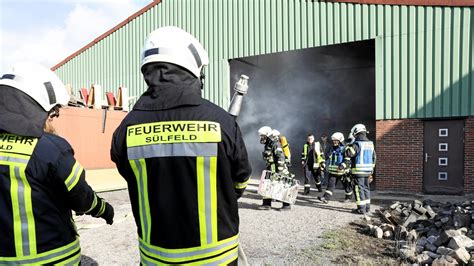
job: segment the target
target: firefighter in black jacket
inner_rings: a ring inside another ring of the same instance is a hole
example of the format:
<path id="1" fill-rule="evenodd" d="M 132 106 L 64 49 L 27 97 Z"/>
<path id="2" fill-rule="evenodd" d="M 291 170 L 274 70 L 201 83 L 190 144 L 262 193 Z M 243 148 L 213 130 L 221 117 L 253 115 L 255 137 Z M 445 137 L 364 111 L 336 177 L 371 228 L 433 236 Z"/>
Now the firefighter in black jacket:
<path id="1" fill-rule="evenodd" d="M 324 154 L 319 142 L 315 142 L 313 134 L 308 134 L 307 138 L 307 142 L 303 145 L 302 160 L 302 165 L 304 169 L 304 190 L 303 194 L 305 195 L 309 194 L 310 190 L 310 178 L 314 179 L 317 188 L 320 193 L 322 190 L 322 185 L 321 180 L 325 166 L 324 158 Z"/>
<path id="2" fill-rule="evenodd" d="M 201 44 L 191 35 L 177 27 L 163 27 L 152 32 L 146 40 L 142 57 L 141 71 L 148 86 L 147 90 L 140 98 L 115 132 L 112 141 L 111 156 L 121 174 L 127 182 L 133 212 L 138 231 L 139 249 L 142 263 L 147 265 L 166 264 L 236 264 L 239 244 L 239 221 L 237 200 L 243 193 L 251 174 L 251 170 L 242 136 L 234 117 L 219 107 L 201 97 L 202 81 L 202 67 L 208 64 L 208 56 Z"/>
<path id="3" fill-rule="evenodd" d="M 339 167 L 344 168 L 351 167 L 351 173 L 355 183 L 354 186 L 354 193 L 355 191 L 357 209 L 354 210 L 354 212 L 365 215 L 366 213 L 370 212 L 370 206 L 371 202 L 370 195 L 370 190 L 369 177 L 373 174 L 376 161 L 376 155 L 373 142 L 367 138 L 367 130 L 364 124 L 356 124 L 351 130 L 351 134 L 355 139 L 354 143 L 347 148 L 345 152 L 345 162 Z"/>
<path id="4" fill-rule="evenodd" d="M 273 137 L 273 130 L 267 126 L 259 128 L 258 132 L 261 144 L 264 144 L 264 150 L 262 154 L 264 160 L 266 165 L 266 170 L 271 171 L 273 175 L 276 173 L 285 175 L 289 177 L 291 176 L 288 169 L 286 164 L 285 157 L 282 147 L 279 141 Z M 264 197 L 262 201 L 262 205 L 257 208 L 260 210 L 271 210 L 271 205 L 272 199 Z M 283 202 L 281 210 L 291 210 L 291 204 Z"/>
<path id="5" fill-rule="evenodd" d="M 14 65 L 12 70 L 3 75 L 0 80 L 0 164 L 0 265 L 21 264 L 35 265 L 56 264 L 78 265 L 81 257 L 79 241 L 72 216 L 71 209 L 77 212 L 103 218 L 111 225 L 113 221 L 113 208 L 102 199 L 98 197 L 85 181 L 85 170 L 75 159 L 73 150 L 66 140 L 58 136 L 44 132 L 45 122 L 51 118 L 59 115 L 59 105 L 67 104 L 69 96 L 63 84 L 53 72 L 39 65 L 28 63 Z"/>

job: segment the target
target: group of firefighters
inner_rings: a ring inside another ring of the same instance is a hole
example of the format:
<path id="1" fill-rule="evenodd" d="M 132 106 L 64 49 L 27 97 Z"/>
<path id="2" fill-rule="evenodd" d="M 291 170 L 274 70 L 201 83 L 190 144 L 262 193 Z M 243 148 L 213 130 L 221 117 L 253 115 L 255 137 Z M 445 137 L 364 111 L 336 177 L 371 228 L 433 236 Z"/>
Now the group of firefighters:
<path id="1" fill-rule="evenodd" d="M 314 134 L 308 134 L 307 141 L 304 145 L 301 158 L 304 174 L 304 195 L 310 194 L 311 180 L 313 179 L 318 192 L 323 192 L 323 180 L 327 178 L 327 187 L 322 196 L 318 196 L 318 200 L 325 204 L 331 200 L 336 185 L 339 180 L 342 184 L 345 192 L 345 202 L 350 202 L 354 194 L 357 208 L 352 211 L 364 215 L 370 211 L 370 185 L 376 161 L 376 155 L 373 142 L 366 137 L 368 132 L 364 124 L 356 124 L 352 128 L 346 140 L 341 132 L 336 132 L 331 135 L 331 143 L 328 144 L 327 137 L 324 133 L 319 141 L 315 141 Z M 289 170 L 291 163 L 291 154 L 286 137 L 282 136 L 278 130 L 273 129 L 265 125 L 258 130 L 260 141 L 264 146 L 263 158 L 266 164 L 266 170 L 283 176 L 294 177 Z M 267 210 L 271 209 L 272 198 L 264 198 L 259 210 Z M 291 210 L 290 204 L 283 202 L 282 210 Z"/>
<path id="2" fill-rule="evenodd" d="M 141 263 L 145 265 L 178 264 L 225 264 L 236 265 L 239 254 L 239 228 L 238 201 L 249 182 L 252 170 L 239 126 L 233 116 L 201 96 L 204 78 L 203 68 L 209 64 L 209 57 L 203 46 L 192 35 L 177 27 L 167 26 L 153 31 L 146 40 L 141 55 L 141 72 L 148 87 L 114 133 L 110 153 L 122 177 L 126 180 L 136 228 Z M 59 116 L 60 106 L 67 105 L 70 97 L 63 83 L 55 73 L 41 65 L 26 63 L 16 65 L 0 77 L 0 209 L 0 265 L 79 265 L 81 260 L 79 239 L 72 212 L 104 219 L 107 224 L 113 225 L 114 208 L 92 190 L 85 180 L 86 171 L 75 158 L 73 149 L 67 141 L 55 133 L 53 120 Z M 368 177 L 372 174 L 375 161 L 374 145 L 366 138 L 366 128 L 362 125 L 356 125 L 351 132 L 354 141 L 346 144 L 340 134 L 333 134 L 333 150 L 326 164 L 313 136 L 309 136 L 302 161 L 308 173 L 306 180 L 312 175 L 320 187 L 320 177 L 327 163 L 331 178 L 326 193 L 320 200 L 329 201 L 336 180 L 349 175 L 348 168 L 354 181 L 359 211 L 364 214 L 368 209 L 370 201 Z M 269 170 L 294 178 L 288 169 L 291 158 L 285 156 L 288 145 L 277 131 L 265 127 L 258 131 L 265 146 L 264 155 Z M 264 199 L 262 209 L 270 209 L 271 199 Z M 283 209 L 290 209 L 290 204 L 284 204 Z M 305 185 L 305 192 L 309 193 L 309 187 Z"/>

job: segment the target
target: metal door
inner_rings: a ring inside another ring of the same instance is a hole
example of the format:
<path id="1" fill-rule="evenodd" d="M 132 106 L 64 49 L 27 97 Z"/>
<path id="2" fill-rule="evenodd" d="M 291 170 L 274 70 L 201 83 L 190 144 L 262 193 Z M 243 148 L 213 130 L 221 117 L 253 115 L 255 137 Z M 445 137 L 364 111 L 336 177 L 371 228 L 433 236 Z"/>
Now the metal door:
<path id="1" fill-rule="evenodd" d="M 423 189 L 425 193 L 456 194 L 461 194 L 463 191 L 463 178 L 464 124 L 464 120 L 445 120 L 441 121 L 425 121 L 424 126 L 424 168 Z"/>

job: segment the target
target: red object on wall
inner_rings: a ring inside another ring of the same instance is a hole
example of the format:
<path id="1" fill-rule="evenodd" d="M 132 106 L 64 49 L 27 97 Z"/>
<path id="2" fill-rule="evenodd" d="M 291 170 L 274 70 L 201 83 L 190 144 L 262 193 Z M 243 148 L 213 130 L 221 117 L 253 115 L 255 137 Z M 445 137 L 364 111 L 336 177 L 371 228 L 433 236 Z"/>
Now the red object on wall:
<path id="1" fill-rule="evenodd" d="M 115 164 L 110 159 L 110 151 L 112 135 L 127 113 L 120 111 L 107 111 L 105 133 L 102 133 L 102 122 L 104 111 L 98 109 L 76 108 L 69 107 L 60 109 L 60 117 L 53 120 L 53 125 L 56 129 L 59 135 L 64 138 L 70 143 L 74 150 L 76 159 L 82 164 L 84 168 L 91 169 L 115 168 Z"/>

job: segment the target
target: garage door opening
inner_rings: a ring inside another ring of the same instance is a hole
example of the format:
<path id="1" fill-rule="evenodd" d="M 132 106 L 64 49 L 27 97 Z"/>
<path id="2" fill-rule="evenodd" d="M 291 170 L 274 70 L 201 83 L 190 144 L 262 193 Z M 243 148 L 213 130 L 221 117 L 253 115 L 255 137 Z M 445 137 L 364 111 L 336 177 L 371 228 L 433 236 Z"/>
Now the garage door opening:
<path id="1" fill-rule="evenodd" d="M 292 158 L 292 166 L 290 170 L 302 181 L 303 175 L 301 164 L 301 154 L 303 146 L 309 133 L 314 134 L 317 140 L 324 133 L 329 136 L 333 133 L 339 131 L 346 137 L 353 125 L 357 123 L 364 123 L 369 131 L 369 138 L 375 142 L 375 45 L 373 40 L 343 44 L 279 53 L 241 58 L 230 60 L 231 89 L 242 73 L 249 76 L 249 92 L 244 101 L 241 113 L 238 121 L 241 127 L 253 168 L 253 177 L 258 178 L 265 166 L 262 157 L 263 146 L 259 142 L 257 130 L 262 126 L 266 125 L 279 130 L 288 140 L 291 148 Z"/>

